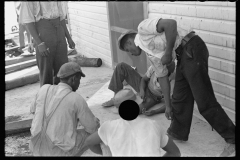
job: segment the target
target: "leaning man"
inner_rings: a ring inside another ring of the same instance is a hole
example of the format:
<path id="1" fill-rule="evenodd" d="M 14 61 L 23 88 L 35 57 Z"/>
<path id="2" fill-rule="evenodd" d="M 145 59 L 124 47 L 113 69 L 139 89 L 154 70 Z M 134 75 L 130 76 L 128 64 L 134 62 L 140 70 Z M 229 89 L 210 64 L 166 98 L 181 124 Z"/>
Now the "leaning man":
<path id="1" fill-rule="evenodd" d="M 31 127 L 31 138 L 30 142 L 29 147 L 34 156 L 80 156 L 85 150 L 82 149 L 82 146 L 85 140 L 88 136 L 96 131 L 99 127 L 99 121 L 93 114 L 89 108 L 86 102 L 81 95 L 75 92 L 78 88 L 80 84 L 81 77 L 85 77 L 85 75 L 78 64 L 74 62 L 69 62 L 62 65 L 57 75 L 60 79 L 60 83 L 58 85 L 54 85 L 46 84 L 42 86 L 36 96 L 32 106 L 30 110 L 34 115 Z M 91 150 L 93 149 L 101 151 L 100 145 L 94 146 Z M 83 129 L 77 129 L 79 122 Z"/>

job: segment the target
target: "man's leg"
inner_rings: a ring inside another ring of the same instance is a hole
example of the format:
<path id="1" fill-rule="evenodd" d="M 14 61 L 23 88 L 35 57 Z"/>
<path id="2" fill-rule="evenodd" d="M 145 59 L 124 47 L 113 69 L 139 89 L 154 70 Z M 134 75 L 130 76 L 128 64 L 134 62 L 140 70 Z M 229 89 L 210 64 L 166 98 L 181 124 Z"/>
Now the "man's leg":
<path id="1" fill-rule="evenodd" d="M 54 70 L 54 75 L 53 80 L 55 85 L 57 85 L 60 81 L 60 80 L 57 76 L 57 74 L 60 68 L 63 64 L 68 62 L 67 50 L 68 50 L 67 44 L 66 42 L 65 33 L 63 28 L 60 23 L 60 25 L 57 29 L 57 35 L 58 39 L 57 50 L 56 54 L 54 54 L 53 66 Z"/>
<path id="2" fill-rule="evenodd" d="M 25 49 L 25 40 L 24 33 L 25 29 L 23 25 L 19 23 L 19 44 L 20 42 L 19 52 L 24 53 L 22 50 L 24 47 Z"/>
<path id="3" fill-rule="evenodd" d="M 173 115 L 173 119 L 171 122 L 170 126 L 167 131 L 168 134 L 175 139 L 177 139 L 187 141 L 190 130 L 192 119 L 194 100 L 190 87 L 187 81 L 182 72 L 182 68 L 183 64 L 181 60 L 178 60 L 177 69 L 176 67 L 175 83 L 173 91 L 172 100 L 171 100 Z"/>
<path id="4" fill-rule="evenodd" d="M 115 94 L 119 91 L 123 89 L 123 85 L 122 83 L 124 80 L 137 92 L 141 91 L 139 89 L 139 88 L 142 76 L 141 78 L 140 74 L 129 65 L 123 62 L 121 63 L 119 63 L 114 70 L 114 72 L 111 79 L 108 89 L 112 90 L 114 93 Z M 102 104 L 102 106 L 106 107 L 113 106 L 113 99 L 110 100 Z"/>
<path id="5" fill-rule="evenodd" d="M 35 46 L 36 52 L 36 54 L 37 64 L 40 71 L 39 77 L 40 79 L 40 86 L 44 85 L 45 84 L 53 84 L 53 55 L 55 55 L 56 54 L 57 42 L 56 30 L 54 26 L 51 25 L 50 21 L 43 19 L 42 19 L 36 23 L 36 25 L 39 35 L 40 33 L 40 38 L 46 45 L 49 49 L 50 52 L 48 56 L 44 57 L 45 56 L 40 55 L 37 45 Z"/>
<path id="6" fill-rule="evenodd" d="M 195 41 L 190 47 L 194 52 L 192 52 L 193 57 L 192 61 L 188 59 L 189 63 L 185 63 L 185 67 L 188 69 L 191 68 L 191 70 L 186 70 L 186 76 L 189 82 L 193 95 L 198 107 L 200 113 L 217 132 L 224 138 L 226 142 L 231 144 L 235 144 L 235 126 L 231 120 L 217 101 L 214 93 L 210 79 L 208 73 L 208 58 L 209 54 L 206 46 L 202 39 L 196 36 Z M 189 54 L 191 52 L 189 48 L 189 50 Z"/>

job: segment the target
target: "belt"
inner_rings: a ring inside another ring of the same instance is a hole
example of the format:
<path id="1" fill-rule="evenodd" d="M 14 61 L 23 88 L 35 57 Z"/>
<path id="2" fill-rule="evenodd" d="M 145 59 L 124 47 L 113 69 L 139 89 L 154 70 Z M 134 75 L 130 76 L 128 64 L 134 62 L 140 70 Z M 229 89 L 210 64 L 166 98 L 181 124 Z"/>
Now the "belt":
<path id="1" fill-rule="evenodd" d="M 181 42 L 181 46 L 184 47 L 190 40 L 190 39 L 196 35 L 194 31 L 191 32 L 184 37 Z"/>

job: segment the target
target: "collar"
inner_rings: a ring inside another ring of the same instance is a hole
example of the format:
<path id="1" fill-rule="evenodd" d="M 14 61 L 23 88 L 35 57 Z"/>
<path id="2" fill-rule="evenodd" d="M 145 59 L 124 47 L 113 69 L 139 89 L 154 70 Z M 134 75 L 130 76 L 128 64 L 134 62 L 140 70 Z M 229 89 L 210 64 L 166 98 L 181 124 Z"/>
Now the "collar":
<path id="1" fill-rule="evenodd" d="M 68 84 L 61 82 L 57 85 L 59 86 L 63 86 L 62 87 L 70 89 L 72 91 L 71 85 L 70 87 Z"/>

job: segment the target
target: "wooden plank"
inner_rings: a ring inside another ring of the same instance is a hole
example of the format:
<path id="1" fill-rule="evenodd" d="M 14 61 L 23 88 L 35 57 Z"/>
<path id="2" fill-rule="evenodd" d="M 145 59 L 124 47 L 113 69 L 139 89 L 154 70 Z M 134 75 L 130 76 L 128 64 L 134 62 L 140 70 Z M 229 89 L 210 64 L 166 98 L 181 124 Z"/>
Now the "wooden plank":
<path id="1" fill-rule="evenodd" d="M 237 34 L 236 33 L 236 22 L 234 21 L 226 21 L 211 19 L 198 18 L 194 17 L 190 17 L 175 15 L 163 14 L 149 13 L 149 18 L 157 17 L 161 17 L 167 19 L 167 18 L 174 19 L 176 20 L 178 24 L 181 24 L 186 25 L 194 29 L 203 30 L 214 32 L 223 33 L 233 35 Z"/>
<path id="2" fill-rule="evenodd" d="M 5 124 L 5 131 L 7 135 L 15 133 L 18 133 L 22 131 L 30 131 L 32 121 L 32 117 L 31 119 L 22 120 L 13 122 L 9 122 Z"/>
<path id="3" fill-rule="evenodd" d="M 32 56 L 25 57 L 21 56 L 23 57 L 18 56 L 20 57 L 11 58 L 6 60 L 5 58 L 5 66 L 12 65 L 18 63 L 23 62 L 37 58 L 34 56 Z"/>
<path id="4" fill-rule="evenodd" d="M 100 14 L 96 13 L 89 12 L 78 10 L 80 9 L 70 9 L 69 12 L 71 14 L 79 16 L 93 19 L 101 21 L 107 22 L 107 15 Z"/>
<path id="5" fill-rule="evenodd" d="M 218 82 L 214 80 L 211 80 L 212 86 L 215 92 L 227 97 L 234 99 L 235 99 L 235 87 L 230 86 L 226 84 Z"/>
<path id="6" fill-rule="evenodd" d="M 6 73 L 10 73 L 10 72 L 19 70 L 32 66 L 37 64 L 36 59 L 31 59 L 33 60 L 29 60 L 24 62 L 19 63 L 6 66 L 5 67 L 5 71 Z"/>
<path id="7" fill-rule="evenodd" d="M 75 27 L 73 26 L 80 28 L 78 29 L 83 29 L 87 30 L 103 35 L 108 37 L 109 35 L 109 30 L 107 29 L 101 28 L 93 25 L 87 24 L 80 22 L 74 21 L 76 20 L 71 20 L 71 28 Z"/>
<path id="8" fill-rule="evenodd" d="M 112 36 L 111 29 L 108 30 L 109 34 L 110 46 L 111 58 L 110 56 L 111 60 L 111 65 L 109 64 L 112 69 L 114 69 L 114 59 L 113 61 L 114 51 L 113 47 Z M 109 3 L 105 3 L 108 5 L 106 6 L 107 12 L 108 24 L 108 28 L 112 27 L 111 26 L 110 22 L 110 18 L 109 11 L 110 13 L 109 8 Z"/>
<path id="9" fill-rule="evenodd" d="M 105 14 L 106 16 L 107 12 L 106 7 L 102 7 L 94 6 L 84 5 L 80 3 L 82 2 L 77 2 L 75 3 L 69 3 L 69 8 L 72 9 L 79 9 L 79 10 L 91 12 L 96 13 Z"/>
<path id="10" fill-rule="evenodd" d="M 210 44 L 206 44 L 209 52 L 209 55 L 213 57 L 219 58 L 230 61 L 235 62 L 236 56 L 236 50 L 231 48 L 221 47 L 223 46 L 218 46 Z"/>
<path id="11" fill-rule="evenodd" d="M 209 68 L 209 77 L 214 80 L 218 82 L 219 82 L 229 85 L 233 87 L 235 87 L 235 75 L 226 73 L 227 72 L 222 72 L 218 70 L 211 68 Z"/>
<path id="12" fill-rule="evenodd" d="M 75 20 L 75 21 L 84 23 L 99 27 L 101 28 L 108 29 L 108 23 L 106 22 L 96 20 L 92 19 L 79 16 L 71 14 L 69 14 L 70 20 L 71 22 L 71 20 Z"/>
<path id="13" fill-rule="evenodd" d="M 190 5 L 192 6 L 186 5 L 173 4 L 157 3 L 151 3 L 150 1 L 149 6 L 149 11 L 150 13 L 167 14 L 173 14 L 182 16 L 195 17 L 201 18 L 214 19 L 231 21 L 235 21 L 236 19 L 236 8 L 222 7 L 210 6 L 206 6 Z"/>
<path id="14" fill-rule="evenodd" d="M 87 36 L 81 34 L 77 32 L 73 31 L 74 37 L 77 37 L 84 40 L 88 42 L 96 45 L 97 46 L 107 50 L 110 51 L 110 44 L 108 43 L 103 42 Z"/>
<path id="15" fill-rule="evenodd" d="M 194 29 L 194 30 L 205 42 L 206 43 L 219 46 L 226 47 L 234 49 L 236 48 L 236 36 L 234 35 L 223 34 L 219 33 L 206 31 Z"/>
<path id="16" fill-rule="evenodd" d="M 114 31 L 120 33 L 124 33 L 125 32 L 129 30 L 127 29 L 115 26 L 111 26 L 111 31 Z"/>
<path id="17" fill-rule="evenodd" d="M 151 3 L 152 2 L 143 2 L 143 11 L 144 19 L 147 19 L 148 17 L 149 11 L 149 7 Z"/>
<path id="18" fill-rule="evenodd" d="M 106 36 L 96 33 L 95 32 L 83 29 L 76 26 L 72 26 L 72 28 L 75 32 L 79 32 L 78 33 L 86 36 L 91 37 L 100 41 L 102 41 L 106 43 L 110 43 L 109 37 L 107 36 Z"/>
<path id="19" fill-rule="evenodd" d="M 218 58 L 213 57 L 209 57 L 208 63 L 209 65 L 209 67 L 222 71 L 233 74 L 235 74 L 235 62 L 228 61 Z"/>

